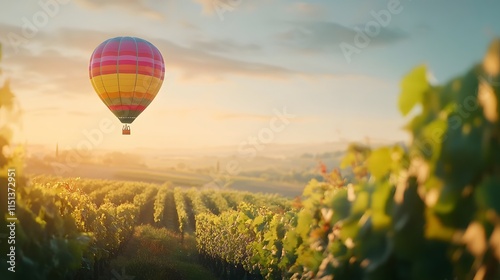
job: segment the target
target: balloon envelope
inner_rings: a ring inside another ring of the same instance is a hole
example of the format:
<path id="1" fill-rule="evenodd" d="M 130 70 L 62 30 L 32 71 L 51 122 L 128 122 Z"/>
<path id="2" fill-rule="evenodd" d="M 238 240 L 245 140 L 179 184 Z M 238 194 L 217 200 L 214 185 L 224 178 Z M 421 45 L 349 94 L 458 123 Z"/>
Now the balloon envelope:
<path id="1" fill-rule="evenodd" d="M 136 37 L 116 37 L 105 41 L 98 46 L 94 51 L 91 57 L 89 67 L 89 73 L 91 82 L 97 94 L 104 103 L 122 123 L 127 124 L 131 123 L 143 112 L 156 96 L 163 82 L 165 71 L 165 67 L 163 58 L 159 50 L 153 45 L 147 41 Z"/>

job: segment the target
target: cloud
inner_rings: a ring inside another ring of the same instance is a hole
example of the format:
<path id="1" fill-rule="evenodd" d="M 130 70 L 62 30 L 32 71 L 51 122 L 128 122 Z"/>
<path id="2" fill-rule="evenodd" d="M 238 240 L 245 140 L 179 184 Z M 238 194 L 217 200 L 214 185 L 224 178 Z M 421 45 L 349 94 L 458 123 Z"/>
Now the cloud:
<path id="1" fill-rule="evenodd" d="M 311 17 L 316 17 L 324 15 L 324 9 L 321 5 L 303 2 L 296 2 L 298 3 L 294 3 L 289 7 L 289 11 L 300 16 Z"/>
<path id="2" fill-rule="evenodd" d="M 76 0 L 75 2 L 81 6 L 91 9 L 96 9 L 94 10 L 103 9 L 121 9 L 134 15 L 141 15 L 152 19 L 159 20 L 164 19 L 166 16 L 156 10 L 154 7 L 154 1 L 150 0 L 108 0 L 104 1 L 100 0 Z"/>
<path id="3" fill-rule="evenodd" d="M 295 49 L 301 51 L 316 53 L 330 52 L 333 51 L 342 52 L 339 46 L 342 42 L 354 44 L 354 39 L 357 33 L 355 27 L 347 27 L 335 22 L 319 21 L 306 21 L 302 22 L 296 21 L 287 22 L 288 30 L 276 33 L 276 38 L 278 42 L 286 47 Z M 379 34 L 371 38 L 370 45 L 385 45 L 397 42 L 407 38 L 409 34 L 400 30 L 391 28 L 381 28 Z M 364 25 L 359 25 L 358 28 L 364 30 Z"/>
<path id="4" fill-rule="evenodd" d="M 201 29 L 196 25 L 190 21 L 186 20 L 187 19 L 183 19 L 179 21 L 178 20 L 178 24 L 182 27 L 188 30 L 195 31 L 200 31 Z"/>
<path id="5" fill-rule="evenodd" d="M 88 78 L 88 60 L 80 56 L 68 55 L 64 54 L 59 51 L 50 50 L 44 50 L 39 53 L 32 53 L 28 51 L 19 52 L 18 54 L 6 57 L 3 65 L 13 73 L 12 78 L 18 88 L 30 90 L 36 88 L 37 95 L 44 95 L 71 96 L 85 88 L 89 87 Z"/>
<path id="6" fill-rule="evenodd" d="M 282 66 L 240 59 L 230 58 L 221 54 L 230 53 L 234 55 L 242 54 L 251 51 L 256 51 L 260 49 L 259 45 L 239 43 L 230 40 L 194 41 L 191 46 L 183 46 L 166 39 L 146 38 L 158 47 L 164 56 L 167 71 L 177 70 L 187 77 L 206 77 L 220 79 L 228 75 L 239 75 L 266 78 L 282 78 L 290 76 L 304 74 Z M 8 45 L 3 48 L 9 50 L 6 55 L 10 58 L 9 62 L 16 67 L 32 73 L 38 73 L 45 77 L 57 78 L 62 76 L 67 77 L 74 74 L 82 76 L 87 75 L 88 60 L 95 47 L 108 38 L 119 36 L 121 31 L 111 32 L 63 28 L 56 32 L 48 33 L 40 32 L 25 45 L 19 48 L 17 55 Z M 41 50 L 36 54 L 28 50 L 32 46 L 41 46 Z M 0 24 L 0 30 L 4 30 L 4 26 Z"/>
<path id="7" fill-rule="evenodd" d="M 120 31 L 112 32 L 63 28 L 51 33 L 41 31 L 24 45 L 16 53 L 7 45 L 3 44 L 4 49 L 2 67 L 15 85 L 17 90 L 24 93 L 21 97 L 26 102 L 34 97 L 43 100 L 57 97 L 65 102 L 73 102 L 80 103 L 88 98 L 96 98 L 88 77 L 88 64 L 90 56 L 96 46 L 108 38 L 120 35 Z M 238 59 L 227 57 L 221 54 L 228 52 L 234 56 L 240 53 L 259 50 L 258 46 L 226 40 L 206 41 L 198 41 L 190 46 L 183 46 L 166 39 L 146 38 L 160 49 L 164 56 L 166 67 L 166 80 L 171 75 L 185 79 L 200 79 L 223 80 L 230 76 L 242 76 L 263 79 L 283 79 L 308 75 L 316 77 L 316 74 L 308 74 L 278 65 L 252 61 L 247 58 Z M 0 24 L 0 30 L 8 30 L 17 31 L 14 27 Z"/>
<path id="8" fill-rule="evenodd" d="M 200 4 L 201 5 L 203 9 L 203 13 L 208 14 L 210 15 L 215 13 L 218 9 L 224 10 L 226 9 L 231 10 L 239 6 L 243 2 L 249 0 L 194 0 L 194 2 L 196 2 Z"/>
<path id="9" fill-rule="evenodd" d="M 212 53 L 226 54 L 230 53 L 232 54 L 236 53 L 240 53 L 254 52 L 262 50 L 261 46 L 251 43 L 249 44 L 236 42 L 232 40 L 227 40 L 214 39 L 210 40 L 196 40 L 192 41 L 191 46 L 192 48 L 201 50 Z"/>
<path id="10" fill-rule="evenodd" d="M 214 2 L 219 1 L 217 0 L 193 0 L 196 2 L 200 4 L 203 8 L 203 13 L 208 14 L 213 14 L 215 9 Z"/>
<path id="11" fill-rule="evenodd" d="M 247 10 L 255 10 L 257 6 L 261 6 L 263 4 L 269 4 L 269 1 L 265 0 L 192 0 L 202 6 L 202 13 L 208 15 L 212 15 L 217 14 L 221 15 L 225 12 L 230 11 L 237 9 L 245 8 Z"/>
<path id="12" fill-rule="evenodd" d="M 200 46 L 190 47 L 185 47 L 165 39 L 154 40 L 154 44 L 164 53 L 164 57 L 167 69 L 176 69 L 183 73 L 184 78 L 193 78 L 198 77 L 218 79 L 222 79 L 227 76 L 237 75 L 242 76 L 248 76 L 264 78 L 283 78 L 301 74 L 300 72 L 282 66 L 258 62 L 248 61 L 241 59 L 230 58 L 219 54 L 212 53 Z M 206 43 L 211 46 L 213 51 L 218 44 Z M 231 46 L 226 45 L 226 48 L 231 48 Z"/>

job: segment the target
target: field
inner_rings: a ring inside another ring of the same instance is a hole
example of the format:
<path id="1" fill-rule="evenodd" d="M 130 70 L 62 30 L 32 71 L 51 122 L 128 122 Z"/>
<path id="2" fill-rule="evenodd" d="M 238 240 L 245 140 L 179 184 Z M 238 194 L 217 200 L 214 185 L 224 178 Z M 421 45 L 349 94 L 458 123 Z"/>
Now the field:
<path id="1" fill-rule="evenodd" d="M 54 151 L 44 147 L 27 147 L 32 152 L 26 159 L 26 172 L 35 175 L 48 175 L 113 180 L 120 180 L 161 184 L 168 183 L 183 187 L 213 187 L 214 182 L 218 188 L 229 187 L 236 190 L 255 192 L 277 193 L 287 197 L 292 198 L 300 195 L 305 184 L 313 178 L 320 179 L 319 170 L 319 163 L 322 162 L 328 166 L 338 166 L 343 151 L 327 152 L 344 147 L 348 144 L 331 143 L 320 148 L 316 155 L 305 153 L 305 149 L 299 146 L 287 147 L 275 147 L 275 157 L 271 148 L 267 157 L 260 157 L 250 160 L 240 159 L 241 171 L 231 175 L 224 167 L 227 162 L 234 158 L 229 147 L 225 149 L 227 156 L 215 156 L 214 154 L 222 151 L 216 148 L 208 154 L 196 154 L 180 158 L 160 150 L 150 154 L 146 153 L 138 155 L 137 151 L 121 155 L 124 159 L 116 163 L 110 163 L 109 157 L 113 157 L 111 152 L 105 151 L 95 151 L 91 160 L 84 160 L 78 163 L 77 167 L 71 168 L 65 163 L 64 151 L 57 159 L 53 156 Z M 218 163 L 219 171 L 215 170 Z"/>
<path id="2" fill-rule="evenodd" d="M 47 249 L 54 254 L 47 260 L 45 265 L 64 263 L 64 266 L 55 266 L 41 274 L 22 269 L 20 273 L 22 279 L 68 278 L 83 279 L 91 278 L 100 279 L 110 279 L 115 274 L 124 271 L 138 279 L 198 279 L 203 275 L 204 279 L 210 279 L 211 271 L 199 264 L 195 233 L 197 224 L 197 215 L 208 213 L 216 215 L 231 210 L 236 210 L 242 202 L 261 207 L 272 204 L 275 211 L 281 212 L 289 210 L 291 206 L 290 200 L 276 195 L 251 193 L 231 190 L 199 190 L 195 188 L 184 188 L 144 183 L 87 179 L 64 179 L 55 177 L 37 176 L 30 179 L 30 187 L 24 187 L 23 202 L 17 211 L 19 219 L 29 219 L 33 219 L 30 227 L 34 232 L 27 233 L 29 238 L 22 240 L 23 248 L 32 248 L 24 254 L 25 261 L 35 260 L 39 254 L 47 254 Z M 47 235 L 35 236 L 41 230 L 47 230 Z M 84 266 L 78 269 L 81 258 Z M 44 243 L 53 245 L 45 248 Z"/>

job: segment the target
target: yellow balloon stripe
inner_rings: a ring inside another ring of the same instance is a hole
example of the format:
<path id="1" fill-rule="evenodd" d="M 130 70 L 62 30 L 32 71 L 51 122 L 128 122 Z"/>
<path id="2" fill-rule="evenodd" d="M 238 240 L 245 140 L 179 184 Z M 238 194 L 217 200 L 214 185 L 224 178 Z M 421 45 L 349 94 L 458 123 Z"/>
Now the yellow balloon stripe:
<path id="1" fill-rule="evenodd" d="M 99 89 L 96 83 L 100 82 L 100 79 L 98 82 L 97 79 L 91 79 L 91 83 L 94 89 L 98 94 L 98 95 L 103 102 L 106 103 L 108 101 L 108 97 L 105 93 L 103 94 L 102 95 L 99 91 Z"/>
<path id="2" fill-rule="evenodd" d="M 145 95 L 147 96 L 141 101 L 140 105 L 144 105 L 145 106 L 149 105 L 158 92 L 161 87 L 163 81 L 157 78 L 154 78 L 151 84 L 149 92 L 151 94 L 151 98 L 146 98 L 149 96 Z"/>
<path id="3" fill-rule="evenodd" d="M 144 75 L 140 74 L 110 74 L 106 75 L 94 76 L 91 80 L 95 90 L 101 95 L 106 93 L 121 92 L 126 92 L 149 93 L 153 95 L 156 95 L 163 81 L 158 78 Z"/>

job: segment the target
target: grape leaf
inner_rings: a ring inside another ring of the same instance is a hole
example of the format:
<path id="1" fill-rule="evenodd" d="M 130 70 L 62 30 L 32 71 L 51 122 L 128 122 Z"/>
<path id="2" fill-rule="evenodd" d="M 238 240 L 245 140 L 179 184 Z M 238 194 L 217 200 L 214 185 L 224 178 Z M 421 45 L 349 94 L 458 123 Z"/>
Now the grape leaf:
<path id="1" fill-rule="evenodd" d="M 427 73 L 426 66 L 422 65 L 412 70 L 403 80 L 401 84 L 401 89 L 402 91 L 399 97 L 398 103 L 400 111 L 404 117 L 413 109 L 415 105 L 422 101 L 423 95 L 430 87 L 429 83 L 426 77 Z"/>

